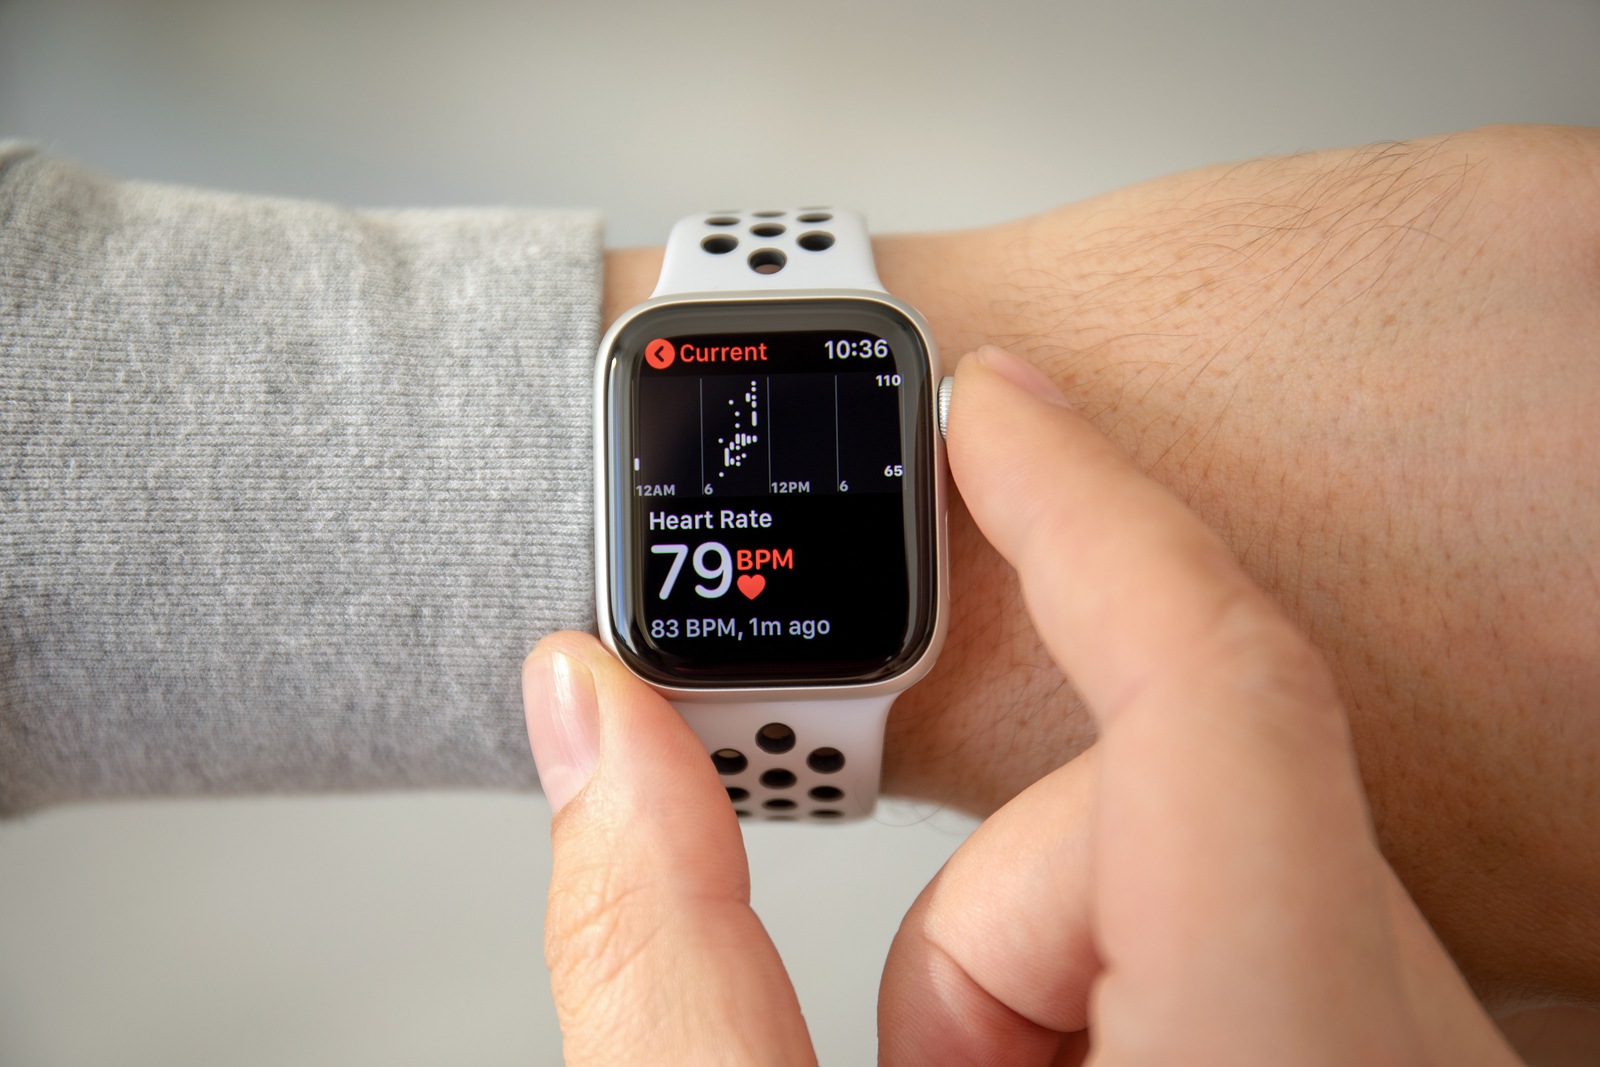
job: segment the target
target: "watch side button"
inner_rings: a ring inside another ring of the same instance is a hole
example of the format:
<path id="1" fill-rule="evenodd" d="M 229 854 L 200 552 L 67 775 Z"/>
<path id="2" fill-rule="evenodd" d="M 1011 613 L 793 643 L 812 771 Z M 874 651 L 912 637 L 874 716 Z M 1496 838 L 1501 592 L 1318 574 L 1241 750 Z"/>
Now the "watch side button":
<path id="1" fill-rule="evenodd" d="M 949 410 L 954 383 L 953 376 L 945 376 L 940 380 L 937 391 L 937 415 L 938 427 L 941 438 L 946 438 Z"/>

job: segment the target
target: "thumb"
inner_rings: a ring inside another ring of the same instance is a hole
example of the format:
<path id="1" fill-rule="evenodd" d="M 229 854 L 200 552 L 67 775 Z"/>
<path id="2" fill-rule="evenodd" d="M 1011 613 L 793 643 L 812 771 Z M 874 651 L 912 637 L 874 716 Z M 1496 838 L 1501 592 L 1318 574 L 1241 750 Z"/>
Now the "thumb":
<path id="1" fill-rule="evenodd" d="M 739 826 L 705 748 L 668 703 L 627 671 L 590 636 L 561 632 L 543 640 L 523 665 L 524 703 L 533 755 L 556 815 L 552 822 L 553 869 L 545 928 L 545 948 L 569 1066 L 646 1062 L 661 1064 L 810 1064 L 815 1062 L 797 1000 L 770 939 L 749 905 L 749 874 Z"/>

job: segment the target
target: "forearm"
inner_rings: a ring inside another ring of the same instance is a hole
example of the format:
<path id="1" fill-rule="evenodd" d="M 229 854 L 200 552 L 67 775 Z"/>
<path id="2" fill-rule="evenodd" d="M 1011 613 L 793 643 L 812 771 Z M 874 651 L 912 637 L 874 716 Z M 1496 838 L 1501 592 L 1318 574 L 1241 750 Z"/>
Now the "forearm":
<path id="1" fill-rule="evenodd" d="M 1600 831 L 1590 783 L 1600 756 L 1600 674 L 1592 650 L 1600 624 L 1600 448 L 1591 432 L 1600 391 L 1600 189 L 1600 136 L 1582 130 L 1510 129 L 1220 167 L 1148 183 L 1019 223 L 963 233 L 879 238 L 875 248 L 884 285 L 926 314 L 948 363 L 984 341 L 1023 352 L 1054 376 L 1080 410 L 1205 519 L 1329 657 L 1352 715 L 1370 798 L 1391 860 L 1482 991 L 1499 1003 L 1600 991 L 1590 961 L 1552 946 L 1600 946 L 1591 906 L 1600 871 L 1586 846 Z M 1014 576 L 978 535 L 958 503 L 952 516 L 952 636 L 933 676 L 901 697 L 891 721 L 885 771 L 888 789 L 987 812 L 1093 741 L 1088 719 L 1026 622 Z M 634 249 L 607 259 L 612 313 L 647 295 L 660 252 Z"/>
<path id="2" fill-rule="evenodd" d="M 1599 150 L 1592 131 L 1508 130 L 1222 166 L 1155 181 L 1016 223 L 963 232 L 876 238 L 880 277 L 927 316 L 948 364 L 981 343 L 1000 342 L 1034 358 L 1099 426 L 1226 536 L 1247 566 L 1337 660 L 1355 713 L 1383 726 L 1372 743 L 1395 741 L 1388 722 L 1420 691 L 1410 675 L 1448 673 L 1456 692 L 1427 694 L 1443 708 L 1471 705 L 1499 717 L 1509 704 L 1543 699 L 1488 678 L 1512 663 L 1533 686 L 1566 682 L 1592 693 L 1600 679 L 1581 676 L 1595 590 L 1569 577 L 1585 546 L 1571 541 L 1556 552 L 1510 530 L 1531 505 L 1565 516 L 1563 533 L 1594 528 L 1594 464 L 1581 456 L 1596 364 L 1587 358 L 1600 300 L 1592 242 L 1600 212 L 1586 168 Z M 955 597 L 952 640 L 933 680 L 902 697 L 892 726 L 886 778 L 891 789 L 988 811 L 1091 740 L 1086 722 L 1026 626 L 1011 578 L 956 505 L 952 521 Z M 661 265 L 659 248 L 608 252 L 606 321 L 648 295 Z M 1431 752 L 1451 724 L 1432 722 Z M 1507 616 L 1518 617 L 1516 633 L 1495 632 Z"/>
<path id="3" fill-rule="evenodd" d="M 1423 142 L 1225 166 L 1135 187 L 1016 225 L 950 238 L 928 238 L 899 278 L 890 254 L 885 282 L 928 312 L 950 357 L 988 339 L 1026 353 L 1060 382 L 1078 407 L 1203 516 L 1330 657 L 1351 712 L 1371 800 L 1389 856 L 1481 989 L 1501 1002 L 1597 990 L 1593 965 L 1552 946 L 1600 946 L 1591 904 L 1600 876 L 1588 847 L 1600 829 L 1590 783 L 1600 755 L 1600 675 L 1592 645 L 1600 626 L 1600 450 L 1592 431 L 1600 386 L 1600 189 L 1600 141 L 1591 130 L 1489 130 Z M 956 578 L 956 655 L 897 712 L 890 782 L 904 790 L 985 809 L 1087 742 L 1085 720 L 1012 609 L 1015 587 L 956 515 L 954 541 L 978 577 Z"/>
<path id="4" fill-rule="evenodd" d="M 551 629 L 593 625 L 588 392 L 600 293 L 598 219 L 588 214 L 517 211 L 357 212 L 319 205 L 116 182 L 46 158 L 13 152 L 0 170 L 0 653 L 0 813 L 93 797 L 534 784 L 516 697 L 517 664 L 536 638 Z"/>

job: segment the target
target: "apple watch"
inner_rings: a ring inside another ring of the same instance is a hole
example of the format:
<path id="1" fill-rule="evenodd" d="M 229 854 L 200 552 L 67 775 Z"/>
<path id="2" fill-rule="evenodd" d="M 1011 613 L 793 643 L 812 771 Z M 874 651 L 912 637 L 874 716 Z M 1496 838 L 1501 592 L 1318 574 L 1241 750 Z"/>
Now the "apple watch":
<path id="1" fill-rule="evenodd" d="M 597 608 L 600 637 L 628 668 L 672 701 L 703 741 L 740 817 L 811 822 L 860 818 L 873 812 L 878 794 L 885 724 L 893 698 L 930 670 L 944 639 L 948 602 L 944 451 L 937 421 L 937 355 L 925 323 L 913 308 L 883 291 L 862 217 L 853 211 L 819 208 L 715 212 L 682 219 L 670 235 L 656 291 L 612 324 L 600 346 L 596 378 Z"/>

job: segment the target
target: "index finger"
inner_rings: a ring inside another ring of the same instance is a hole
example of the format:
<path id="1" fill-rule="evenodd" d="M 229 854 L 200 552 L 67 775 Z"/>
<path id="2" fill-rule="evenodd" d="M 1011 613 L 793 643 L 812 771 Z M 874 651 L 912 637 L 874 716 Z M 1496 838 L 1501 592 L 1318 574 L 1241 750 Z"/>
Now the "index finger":
<path id="1" fill-rule="evenodd" d="M 1213 1028 L 1241 959 L 1261 978 L 1281 974 L 1283 991 L 1304 988 L 1308 954 L 1337 943 L 1348 966 L 1328 967 L 1322 986 L 1386 970 L 1389 952 L 1379 863 L 1342 710 L 1327 670 L 1310 644 L 1241 570 L 1219 538 L 1065 404 L 1051 382 L 1014 355 L 986 348 L 960 364 L 950 413 L 949 452 L 952 471 L 977 525 L 1018 571 L 1028 606 L 1043 641 L 1086 699 L 1100 727 L 1101 745 L 1092 855 L 1094 932 L 1108 972 L 1124 985 L 1144 983 L 1170 1005 L 1172 989 L 1198 991 L 1185 1004 Z"/>

